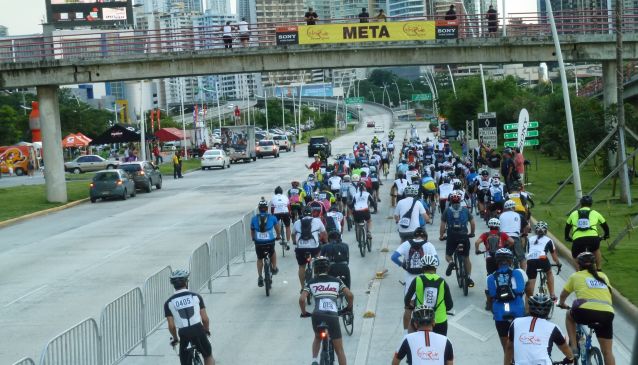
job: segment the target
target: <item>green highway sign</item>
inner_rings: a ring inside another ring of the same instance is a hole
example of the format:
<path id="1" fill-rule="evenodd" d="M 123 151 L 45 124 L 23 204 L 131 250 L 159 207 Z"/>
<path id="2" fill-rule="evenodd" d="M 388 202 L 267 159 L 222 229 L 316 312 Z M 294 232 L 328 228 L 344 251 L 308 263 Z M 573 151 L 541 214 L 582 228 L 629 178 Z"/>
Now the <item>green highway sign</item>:
<path id="1" fill-rule="evenodd" d="M 411 100 L 414 101 L 431 101 L 432 99 L 432 95 L 429 93 L 425 93 L 427 94 L 412 94 L 411 96 Z"/>
<path id="2" fill-rule="evenodd" d="M 516 132 L 512 132 L 508 133 L 505 133 L 504 135 L 504 139 L 517 139 L 518 137 L 518 133 Z M 539 134 L 538 130 L 529 130 L 527 134 L 527 137 L 537 137 L 540 135 Z"/>
<path id="3" fill-rule="evenodd" d="M 352 104 L 361 104 L 365 103 L 365 98 L 363 97 L 351 97 L 345 99 L 345 103 L 349 105 Z"/>
<path id="4" fill-rule="evenodd" d="M 535 146 L 539 145 L 539 141 L 540 140 L 536 139 L 525 140 L 525 146 Z M 517 141 L 508 141 L 504 143 L 505 148 L 506 147 L 517 147 Z"/>
<path id="5" fill-rule="evenodd" d="M 512 123 L 510 124 L 505 124 L 504 126 L 504 130 L 517 130 L 518 128 L 518 123 Z M 537 121 L 530 121 L 528 127 L 528 129 L 533 129 L 538 128 L 539 124 L 539 122 Z"/>

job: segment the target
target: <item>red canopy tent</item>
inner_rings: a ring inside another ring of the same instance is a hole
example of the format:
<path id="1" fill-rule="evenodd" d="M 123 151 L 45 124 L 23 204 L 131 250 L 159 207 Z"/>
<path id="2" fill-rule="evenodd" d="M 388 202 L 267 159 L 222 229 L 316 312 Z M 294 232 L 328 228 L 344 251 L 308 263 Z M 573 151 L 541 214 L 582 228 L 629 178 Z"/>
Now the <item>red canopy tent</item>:
<path id="1" fill-rule="evenodd" d="M 92 140 L 92 139 L 84 135 L 83 133 L 79 132 L 74 134 L 76 135 L 75 136 L 82 140 L 86 142 L 87 146 Z"/>
<path id="2" fill-rule="evenodd" d="M 162 142 L 175 141 L 180 141 L 184 139 L 184 135 L 181 129 L 173 128 L 163 128 L 155 132 L 155 136 Z M 189 139 L 188 135 L 185 139 Z"/>
<path id="3" fill-rule="evenodd" d="M 84 136 L 84 138 L 74 134 L 70 134 L 63 138 L 62 143 L 63 148 L 72 148 L 85 147 L 89 144 L 90 140 L 91 139 L 83 139 L 85 138 L 89 138 Z"/>

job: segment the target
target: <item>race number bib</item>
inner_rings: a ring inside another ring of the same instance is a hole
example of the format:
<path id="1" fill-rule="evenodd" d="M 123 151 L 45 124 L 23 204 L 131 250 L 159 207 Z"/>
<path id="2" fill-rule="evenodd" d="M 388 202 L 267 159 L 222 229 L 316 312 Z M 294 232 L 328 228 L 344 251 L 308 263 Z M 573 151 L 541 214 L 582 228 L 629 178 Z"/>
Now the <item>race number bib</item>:
<path id="1" fill-rule="evenodd" d="M 531 252 L 529 252 L 526 256 L 527 259 L 530 260 L 538 259 L 542 256 L 541 255 L 539 252 L 535 251 Z"/>
<path id="2" fill-rule="evenodd" d="M 585 281 L 586 285 L 591 289 L 606 289 L 607 287 L 607 285 L 603 282 L 599 281 L 594 278 L 586 278 Z"/>
<path id="3" fill-rule="evenodd" d="M 424 299 L 423 305 L 427 307 L 434 308 L 435 308 L 437 303 L 436 303 L 438 295 L 438 288 L 426 288 L 424 292 Z"/>
<path id="4" fill-rule="evenodd" d="M 410 218 L 404 217 L 399 220 L 399 225 L 403 228 L 408 228 L 410 226 L 410 222 L 411 222 Z"/>
<path id="5" fill-rule="evenodd" d="M 269 232 L 257 232 L 257 239 L 262 240 L 266 240 L 270 239 L 270 237 Z"/>
<path id="6" fill-rule="evenodd" d="M 589 218 L 582 218 L 577 220 L 577 228 L 586 230 L 591 228 L 590 222 Z"/>
<path id="7" fill-rule="evenodd" d="M 333 300 L 325 298 L 324 298 L 319 301 L 319 310 L 322 311 L 334 312 L 338 312 L 336 304 Z"/>

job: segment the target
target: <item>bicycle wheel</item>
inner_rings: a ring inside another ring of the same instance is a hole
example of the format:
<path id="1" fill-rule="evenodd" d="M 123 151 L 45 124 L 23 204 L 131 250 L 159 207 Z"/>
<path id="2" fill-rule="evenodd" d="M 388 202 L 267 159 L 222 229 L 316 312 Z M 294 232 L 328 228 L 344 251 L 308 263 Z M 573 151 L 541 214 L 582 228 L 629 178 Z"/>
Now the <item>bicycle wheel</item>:
<path id="1" fill-rule="evenodd" d="M 322 348 L 321 354 L 320 357 L 320 365 L 331 365 L 330 362 L 330 356 L 327 349 Z"/>
<path id="2" fill-rule="evenodd" d="M 459 260 L 459 255 L 455 252 L 453 256 L 454 262 L 456 269 L 455 271 L 456 275 L 457 283 L 459 287 L 459 288 L 463 288 L 463 278 L 461 274 L 461 260 Z"/>
<path id="3" fill-rule="evenodd" d="M 200 355 L 196 350 L 193 350 L 191 353 L 191 361 L 193 365 L 203 365 Z"/>
<path id="4" fill-rule="evenodd" d="M 347 223 L 347 227 L 349 232 L 352 230 L 353 222 L 352 217 L 351 217 L 348 215 L 346 219 Z"/>
<path id="5" fill-rule="evenodd" d="M 312 278 L 312 271 L 309 265 L 306 266 L 305 275 L 305 279 L 306 285 Z M 310 292 L 307 297 L 307 304 L 311 306 L 312 302 L 311 298 L 312 296 Z"/>
<path id="6" fill-rule="evenodd" d="M 268 258 L 264 259 L 264 285 L 266 293 L 266 297 L 270 295 L 271 286 L 272 282 L 271 273 L 270 261 Z"/>
<path id="7" fill-rule="evenodd" d="M 361 225 L 357 225 L 356 229 L 356 233 L 359 250 L 362 257 L 365 257 L 365 244 L 363 240 L 365 239 L 365 233 Z"/>
<path id="8" fill-rule="evenodd" d="M 465 268 L 465 265 L 464 260 L 461 260 L 461 268 L 462 286 L 464 296 L 468 296 L 469 290 L 469 283 L 467 275 Z"/>
<path id="9" fill-rule="evenodd" d="M 371 252 L 371 238 L 366 232 L 366 241 L 367 251 L 370 252 Z"/>
<path id="10" fill-rule="evenodd" d="M 589 349 L 588 354 L 587 361 L 588 361 L 587 365 L 603 365 L 603 357 L 601 352 L 598 347 L 594 347 L 593 346 Z"/>
<path id="11" fill-rule="evenodd" d="M 346 313 L 342 315 L 342 318 L 343 324 L 346 332 L 350 337 L 353 333 L 354 323 L 354 317 L 353 313 Z"/>

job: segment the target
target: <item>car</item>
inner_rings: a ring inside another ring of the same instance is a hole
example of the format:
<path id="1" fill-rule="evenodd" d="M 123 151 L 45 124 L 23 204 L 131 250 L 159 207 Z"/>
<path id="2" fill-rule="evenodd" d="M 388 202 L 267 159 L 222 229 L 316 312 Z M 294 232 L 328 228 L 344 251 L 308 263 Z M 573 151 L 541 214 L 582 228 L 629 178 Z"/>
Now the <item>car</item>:
<path id="1" fill-rule="evenodd" d="M 374 120 L 369 119 L 369 121 L 368 119 L 366 123 L 367 127 L 373 128 L 374 126 L 375 128 L 375 124 Z"/>
<path id="2" fill-rule="evenodd" d="M 269 140 L 266 139 L 259 141 L 256 147 L 256 152 L 257 158 L 262 158 L 265 156 L 272 156 L 278 159 L 279 155 L 279 148 L 277 144 L 276 144 L 274 140 Z"/>
<path id="3" fill-rule="evenodd" d="M 280 150 L 283 150 L 290 151 L 290 143 L 287 136 L 285 135 L 274 135 L 272 139 L 273 139 L 278 146 Z"/>
<path id="4" fill-rule="evenodd" d="M 98 199 L 117 198 L 125 200 L 129 197 L 136 197 L 136 191 L 134 181 L 127 172 L 121 169 L 113 169 L 111 170 L 101 170 L 96 173 L 91 182 L 89 194 L 91 203 L 95 203 Z"/>
<path id="5" fill-rule="evenodd" d="M 65 171 L 70 172 L 77 174 L 87 172 L 97 171 L 107 169 L 113 169 L 117 168 L 120 164 L 120 162 L 115 160 L 107 160 L 97 155 L 83 155 L 85 156 L 80 156 L 73 160 L 68 162 L 64 163 Z"/>
<path id="6" fill-rule="evenodd" d="M 266 135 L 263 133 L 255 133 L 255 139 L 257 142 L 266 138 Z"/>
<path id="7" fill-rule="evenodd" d="M 384 129 L 383 125 L 375 125 L 374 129 L 374 133 L 384 133 Z"/>
<path id="8" fill-rule="evenodd" d="M 122 163 L 119 168 L 129 173 L 134 181 L 135 187 L 148 193 L 152 192 L 152 187 L 155 186 L 157 190 L 162 188 L 162 178 L 159 167 L 148 161 L 133 161 L 135 162 Z"/>
<path id="9" fill-rule="evenodd" d="M 312 157 L 320 151 L 324 152 L 326 156 L 331 156 L 331 142 L 327 137 L 323 136 L 311 136 L 308 145 L 308 157 Z"/>
<path id="10" fill-rule="evenodd" d="M 222 169 L 228 167 L 230 168 L 231 163 L 229 157 L 224 150 L 218 149 L 212 149 L 205 151 L 201 159 L 201 170 L 210 169 L 213 167 L 218 167 Z"/>

